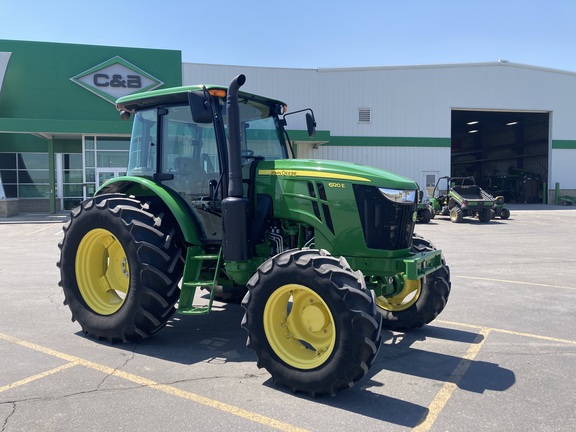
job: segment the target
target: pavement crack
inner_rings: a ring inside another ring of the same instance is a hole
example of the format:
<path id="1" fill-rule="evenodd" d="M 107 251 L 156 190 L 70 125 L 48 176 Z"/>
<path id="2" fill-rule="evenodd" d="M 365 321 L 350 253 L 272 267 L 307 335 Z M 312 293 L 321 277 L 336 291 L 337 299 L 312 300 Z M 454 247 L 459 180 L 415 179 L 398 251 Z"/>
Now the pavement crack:
<path id="1" fill-rule="evenodd" d="M 48 296 L 48 300 L 49 300 L 51 304 L 55 305 L 57 310 L 60 310 L 64 308 L 63 299 L 63 295 L 61 291 L 57 292 L 59 293 L 55 293 Z"/>
<path id="2" fill-rule="evenodd" d="M 8 423 L 10 419 L 14 414 L 16 410 L 16 403 L 14 402 L 7 402 L 12 405 L 12 409 L 11 410 L 8 414 L 4 420 L 1 428 L 0 431 L 3 432 L 5 431 Z"/>
<path id="3" fill-rule="evenodd" d="M 125 358 L 124 362 L 119 366 L 113 369 L 114 370 L 110 373 L 105 375 L 103 378 L 93 391 L 100 391 L 105 382 L 118 371 L 120 371 L 127 366 L 128 363 L 135 358 L 136 352 L 138 345 L 136 344 L 133 349 L 132 351 L 129 351 Z"/>

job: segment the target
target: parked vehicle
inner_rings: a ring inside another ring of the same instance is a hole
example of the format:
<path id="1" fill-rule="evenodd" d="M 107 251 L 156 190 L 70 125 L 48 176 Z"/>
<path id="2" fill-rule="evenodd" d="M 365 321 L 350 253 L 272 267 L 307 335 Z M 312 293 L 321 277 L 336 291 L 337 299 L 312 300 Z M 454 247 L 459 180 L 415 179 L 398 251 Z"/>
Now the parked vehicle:
<path id="1" fill-rule="evenodd" d="M 158 90 L 122 97 L 116 102 L 122 118 L 134 117 L 128 176 L 111 179 L 74 211 L 64 229 L 59 265 L 65 302 L 84 332 L 108 341 L 135 341 L 148 337 L 166 325 L 172 314 L 199 315 L 210 313 L 215 292 L 225 290 L 231 298 L 241 298 L 245 313 L 242 323 L 248 334 L 247 346 L 255 351 L 259 366 L 269 371 L 274 382 L 312 395 L 333 394 L 351 387 L 367 373 L 382 344 L 381 328 L 404 330 L 420 327 L 434 320 L 445 307 L 451 288 L 450 273 L 441 253 L 431 242 L 413 233 L 419 186 L 412 180 L 378 169 L 345 162 L 294 159 L 286 126 L 286 105 L 281 101 L 240 91 L 246 76 L 239 75 L 227 86 L 191 86 Z M 211 294 L 207 303 L 195 303 L 196 288 L 209 287 Z M 305 109 L 309 135 L 314 136 L 315 123 L 312 111 Z M 200 201 L 207 209 L 195 206 Z"/>
<path id="2" fill-rule="evenodd" d="M 435 216 L 435 212 L 433 207 L 429 201 L 424 202 L 419 202 L 417 212 L 417 217 L 416 221 L 422 223 L 429 223 Z"/>
<path id="3" fill-rule="evenodd" d="M 505 220 L 509 218 L 511 214 L 509 209 L 506 207 L 505 200 L 503 196 L 496 196 L 495 199 L 493 210 L 493 218 L 496 217 L 500 217 L 500 218 Z"/>
<path id="4" fill-rule="evenodd" d="M 453 177 L 445 176 L 438 179 L 437 183 L 434 189 L 433 195 L 430 200 L 436 213 L 449 216 L 452 223 L 458 223 L 462 222 L 464 217 L 477 218 L 484 223 L 488 223 L 492 219 L 496 200 L 492 196 L 476 185 L 474 177 Z"/>

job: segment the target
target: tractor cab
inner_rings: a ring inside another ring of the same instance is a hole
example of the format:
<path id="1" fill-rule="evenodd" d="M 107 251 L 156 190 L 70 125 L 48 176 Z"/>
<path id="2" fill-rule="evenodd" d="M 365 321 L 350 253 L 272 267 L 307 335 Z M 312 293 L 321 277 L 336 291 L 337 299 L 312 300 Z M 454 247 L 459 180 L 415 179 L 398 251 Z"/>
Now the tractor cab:
<path id="1" fill-rule="evenodd" d="M 117 102 L 124 118 L 128 118 L 130 112 L 134 112 L 134 125 L 131 139 L 128 176 L 149 178 L 170 190 L 184 201 L 200 223 L 204 240 L 220 240 L 222 236 L 220 217 L 222 200 L 228 196 L 227 118 L 226 99 L 226 89 L 215 86 L 194 87 L 154 91 L 134 97 L 127 96 Z M 250 167 L 254 161 L 288 159 L 293 157 L 292 148 L 283 127 L 286 123 L 281 116 L 287 108 L 281 101 L 239 93 L 239 149 L 243 188 L 248 189 L 250 182 Z"/>

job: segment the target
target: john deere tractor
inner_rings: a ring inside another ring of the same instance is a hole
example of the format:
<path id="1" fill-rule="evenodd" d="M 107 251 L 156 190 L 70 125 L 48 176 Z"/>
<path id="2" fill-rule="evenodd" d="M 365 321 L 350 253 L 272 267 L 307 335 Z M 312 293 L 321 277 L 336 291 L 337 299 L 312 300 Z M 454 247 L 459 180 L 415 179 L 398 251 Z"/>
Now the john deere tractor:
<path id="1" fill-rule="evenodd" d="M 134 117 L 127 176 L 112 179 L 74 210 L 64 229 L 59 265 L 65 301 L 82 330 L 98 339 L 129 342 L 146 338 L 161 329 L 175 312 L 186 315 L 209 314 L 214 298 L 241 302 L 246 311 L 241 324 L 248 334 L 247 346 L 255 351 L 259 366 L 267 369 L 275 382 L 312 395 L 336 393 L 353 385 L 367 373 L 381 346 L 381 329 L 406 330 L 428 324 L 443 310 L 450 292 L 449 270 L 439 249 L 413 233 L 418 193 L 416 182 L 375 168 L 342 162 L 294 159 L 291 143 L 285 129 L 287 113 L 284 102 L 240 91 L 246 76 L 238 75 L 228 87 L 208 85 L 157 90 L 123 97 L 116 102 L 122 118 Z M 316 123 L 311 109 L 301 110 L 312 136 Z M 195 297 L 197 288 L 209 290 Z"/>

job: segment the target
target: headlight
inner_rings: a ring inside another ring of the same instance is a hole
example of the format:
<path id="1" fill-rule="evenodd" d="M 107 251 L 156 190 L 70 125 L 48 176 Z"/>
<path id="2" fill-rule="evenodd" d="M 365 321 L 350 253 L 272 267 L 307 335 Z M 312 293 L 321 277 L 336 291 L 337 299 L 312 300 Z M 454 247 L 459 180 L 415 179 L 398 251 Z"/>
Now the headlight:
<path id="1" fill-rule="evenodd" d="M 416 190 L 399 190 L 395 189 L 379 188 L 380 191 L 384 197 L 393 202 L 405 204 L 411 204 L 415 202 L 416 198 Z"/>

